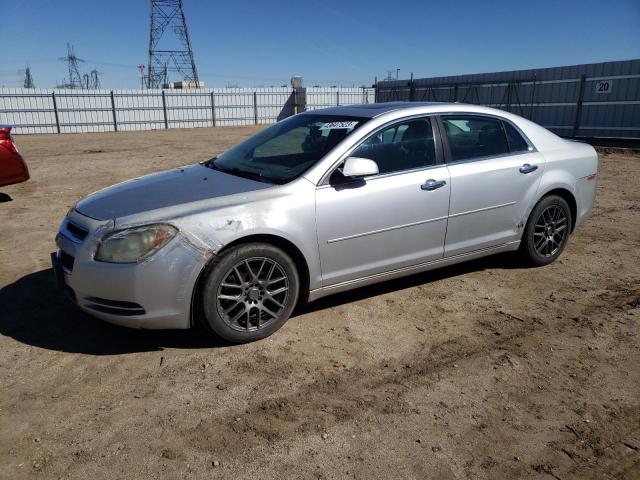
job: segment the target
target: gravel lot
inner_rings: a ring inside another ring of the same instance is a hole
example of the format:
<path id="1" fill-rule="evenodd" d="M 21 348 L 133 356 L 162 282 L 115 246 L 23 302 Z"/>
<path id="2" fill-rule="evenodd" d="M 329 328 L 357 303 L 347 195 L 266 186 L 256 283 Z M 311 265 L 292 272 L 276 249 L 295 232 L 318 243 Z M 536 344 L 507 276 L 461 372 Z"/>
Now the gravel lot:
<path id="1" fill-rule="evenodd" d="M 591 218 L 573 235 L 561 260 L 546 268 L 523 269 L 512 255 L 498 256 L 326 298 L 304 308 L 271 338 L 244 346 L 228 346 L 197 331 L 136 331 L 114 327 L 88 317 L 66 303 L 54 289 L 49 259 L 55 233 L 68 208 L 82 195 L 124 179 L 208 158 L 256 131 L 256 127 L 95 134 L 18 136 L 16 140 L 30 167 L 32 179 L 24 184 L 0 188 L 0 476 L 7 479 L 273 478 L 596 479 L 640 479 L 640 189 L 640 154 L 603 154 L 596 207 Z"/>

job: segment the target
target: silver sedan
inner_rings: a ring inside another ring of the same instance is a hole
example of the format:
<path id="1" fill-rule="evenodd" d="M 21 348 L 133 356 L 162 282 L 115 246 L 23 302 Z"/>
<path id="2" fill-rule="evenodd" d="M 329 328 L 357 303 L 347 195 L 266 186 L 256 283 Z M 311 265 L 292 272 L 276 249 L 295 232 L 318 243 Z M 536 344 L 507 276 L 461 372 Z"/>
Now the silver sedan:
<path id="1" fill-rule="evenodd" d="M 563 139 L 532 122 L 507 112 L 478 106 L 440 103 L 387 103 L 339 107 L 303 113 L 277 123 L 209 161 L 131 180 L 92 194 L 78 202 L 62 222 L 52 259 L 59 283 L 80 308 L 106 321 L 135 328 L 189 328 L 197 321 L 213 333 L 235 343 L 264 338 L 282 327 L 299 301 L 311 301 L 333 293 L 505 251 L 519 250 L 532 265 L 545 265 L 555 260 L 565 248 L 570 234 L 584 221 L 593 207 L 599 158 L 591 146 Z"/>

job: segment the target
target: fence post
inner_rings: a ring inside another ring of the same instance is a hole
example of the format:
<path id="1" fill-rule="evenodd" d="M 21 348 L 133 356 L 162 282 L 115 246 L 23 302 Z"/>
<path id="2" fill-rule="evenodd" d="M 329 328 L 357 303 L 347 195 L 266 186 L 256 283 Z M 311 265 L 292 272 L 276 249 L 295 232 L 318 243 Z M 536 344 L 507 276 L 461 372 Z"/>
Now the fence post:
<path id="1" fill-rule="evenodd" d="M 340 93 L 338 89 L 336 92 L 336 106 L 340 106 Z"/>
<path id="2" fill-rule="evenodd" d="M 453 101 L 456 102 L 458 101 L 458 84 L 455 84 L 454 89 L 454 96 Z"/>
<path id="3" fill-rule="evenodd" d="M 212 126 L 215 127 L 216 125 L 215 103 L 214 93 L 213 90 L 210 95 L 211 101 L 211 108 L 212 122 Z"/>
<path id="4" fill-rule="evenodd" d="M 529 120 L 533 120 L 533 108 L 535 97 L 535 93 L 537 76 L 535 73 L 532 85 L 531 99 L 529 112 Z"/>
<path id="5" fill-rule="evenodd" d="M 167 114 L 166 99 L 165 90 L 162 90 L 162 102 L 164 119 L 165 129 L 168 129 L 168 121 Z"/>
<path id="6" fill-rule="evenodd" d="M 413 75 L 413 72 L 411 72 L 410 82 L 409 87 L 409 101 L 411 102 L 415 101 L 415 87 Z"/>
<path id="7" fill-rule="evenodd" d="M 258 125 L 258 115 L 257 96 L 257 91 L 254 91 L 253 94 L 254 117 L 254 124 Z"/>
<path id="8" fill-rule="evenodd" d="M 54 108 L 54 113 L 57 131 L 58 134 L 62 133 L 61 132 L 58 113 L 56 97 L 54 90 L 52 93 L 53 106 Z"/>
<path id="9" fill-rule="evenodd" d="M 579 93 L 578 98 L 576 104 L 576 111 L 575 115 L 574 126 L 572 134 L 572 137 L 575 138 L 578 130 L 580 127 L 580 123 L 582 107 L 585 87 L 586 79 L 585 75 L 581 75 L 580 82 Z"/>
<path id="10" fill-rule="evenodd" d="M 115 91 L 111 90 L 110 95 L 111 99 L 111 103 L 113 120 L 114 131 L 117 132 L 118 130 L 116 112 L 114 96 L 114 92 Z"/>
<path id="11" fill-rule="evenodd" d="M 378 76 L 374 77 L 374 86 L 373 84 L 374 92 L 374 103 L 377 103 L 378 97 L 377 81 L 377 77 Z"/>

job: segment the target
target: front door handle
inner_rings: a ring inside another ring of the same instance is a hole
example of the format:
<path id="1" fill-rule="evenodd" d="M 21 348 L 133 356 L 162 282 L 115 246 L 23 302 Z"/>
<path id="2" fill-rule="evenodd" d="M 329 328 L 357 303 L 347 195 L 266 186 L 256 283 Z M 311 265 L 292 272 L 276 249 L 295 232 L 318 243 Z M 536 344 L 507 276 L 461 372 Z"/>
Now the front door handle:
<path id="1" fill-rule="evenodd" d="M 423 190 L 430 191 L 435 190 L 446 185 L 446 181 L 444 180 L 440 180 L 438 181 L 434 179 L 429 179 L 423 184 L 419 187 Z"/>
<path id="2" fill-rule="evenodd" d="M 538 166 L 536 165 L 532 165 L 527 163 L 523 165 L 519 168 L 520 173 L 527 174 L 532 172 L 538 169 Z"/>

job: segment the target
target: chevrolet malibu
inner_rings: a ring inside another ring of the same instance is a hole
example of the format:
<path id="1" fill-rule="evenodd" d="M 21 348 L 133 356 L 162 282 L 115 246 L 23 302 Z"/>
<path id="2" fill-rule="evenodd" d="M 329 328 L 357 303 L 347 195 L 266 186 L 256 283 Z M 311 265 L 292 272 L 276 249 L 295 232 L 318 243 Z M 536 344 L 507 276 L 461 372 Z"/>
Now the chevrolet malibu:
<path id="1" fill-rule="evenodd" d="M 553 262 L 563 251 L 571 234 L 589 215 L 595 198 L 598 157 L 592 146 L 561 138 L 534 123 L 507 112 L 473 105 L 436 103 L 387 103 L 338 107 L 299 114 L 275 124 L 209 161 L 138 178 L 98 191 L 79 201 L 64 219 L 56 239 L 58 250 L 51 256 L 57 277 L 69 297 L 84 311 L 112 323 L 139 328 L 188 328 L 198 322 L 212 333 L 232 342 L 246 342 L 269 336 L 284 324 L 299 301 L 310 301 L 337 292 L 501 252 L 518 250 L 529 263 L 540 266 Z"/>

